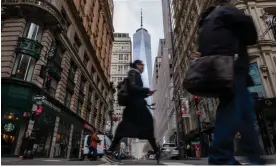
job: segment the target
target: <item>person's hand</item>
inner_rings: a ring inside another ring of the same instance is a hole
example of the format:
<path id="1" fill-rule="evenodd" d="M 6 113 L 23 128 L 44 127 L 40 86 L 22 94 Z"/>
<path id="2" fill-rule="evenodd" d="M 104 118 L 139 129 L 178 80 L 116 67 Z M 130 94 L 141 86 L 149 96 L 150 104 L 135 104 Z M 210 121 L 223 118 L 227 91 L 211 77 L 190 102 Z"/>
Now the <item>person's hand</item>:
<path id="1" fill-rule="evenodd" d="M 191 59 L 194 60 L 200 57 L 201 55 L 201 53 L 196 51 L 197 52 L 193 52 L 191 55 Z"/>
<path id="2" fill-rule="evenodd" d="M 156 91 L 157 90 L 150 90 L 149 93 L 149 95 L 153 95 Z"/>

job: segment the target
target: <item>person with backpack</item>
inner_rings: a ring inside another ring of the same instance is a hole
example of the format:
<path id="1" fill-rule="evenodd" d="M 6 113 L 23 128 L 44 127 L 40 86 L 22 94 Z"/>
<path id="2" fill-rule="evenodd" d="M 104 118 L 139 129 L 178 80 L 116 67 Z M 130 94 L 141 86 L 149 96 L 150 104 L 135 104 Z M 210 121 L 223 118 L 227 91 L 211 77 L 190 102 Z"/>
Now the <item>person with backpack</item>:
<path id="1" fill-rule="evenodd" d="M 155 153 L 156 159 L 159 163 L 160 151 L 155 141 L 154 132 L 154 124 L 152 115 L 149 110 L 147 106 L 146 98 L 153 95 L 154 91 L 153 91 L 148 88 L 144 88 L 142 80 L 141 75 L 144 69 L 144 63 L 140 60 L 136 60 L 130 64 L 131 69 L 128 73 L 128 77 L 121 83 L 119 84 L 118 91 L 118 104 L 125 107 L 122 120 L 118 126 L 116 130 L 114 138 L 110 147 L 106 154 L 109 159 L 113 159 L 114 155 L 118 157 L 118 152 L 115 151 L 116 147 L 120 142 L 120 140 L 124 137 L 143 139 L 147 139 L 150 143 Z"/>
<path id="2" fill-rule="evenodd" d="M 233 80 L 234 84 L 232 93 L 228 93 L 220 96 L 219 98 L 220 102 L 218 106 L 214 131 L 214 138 L 210 146 L 209 153 L 209 164 L 214 165 L 242 165 L 234 158 L 234 146 L 233 141 L 236 133 L 240 132 L 242 136 L 241 140 L 242 144 L 242 148 L 250 162 L 257 165 L 265 164 L 265 160 L 260 157 L 260 148 L 256 131 L 254 125 L 255 118 L 254 101 L 247 87 L 253 85 L 253 81 L 249 75 L 249 59 L 247 51 L 247 46 L 256 44 L 258 39 L 256 29 L 253 21 L 251 17 L 246 15 L 241 11 L 231 4 L 231 0 L 215 0 L 216 7 L 214 7 L 204 14 L 202 16 L 199 34 L 199 50 L 194 55 L 196 58 L 201 57 L 203 58 L 209 56 L 232 56 L 234 60 L 233 71 L 234 69 L 234 76 Z M 229 70 L 233 70 L 230 67 Z"/>

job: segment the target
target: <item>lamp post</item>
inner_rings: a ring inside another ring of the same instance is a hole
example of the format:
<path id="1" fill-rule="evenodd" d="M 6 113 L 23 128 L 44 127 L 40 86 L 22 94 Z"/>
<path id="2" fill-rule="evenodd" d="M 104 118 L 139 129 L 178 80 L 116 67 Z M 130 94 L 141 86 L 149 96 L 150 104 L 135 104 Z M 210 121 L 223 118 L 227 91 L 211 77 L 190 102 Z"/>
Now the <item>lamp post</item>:
<path id="1" fill-rule="evenodd" d="M 204 149 L 203 144 L 203 136 L 201 130 L 202 130 L 201 128 L 201 124 L 200 119 L 201 113 L 198 107 L 199 103 L 199 98 L 198 96 L 194 96 L 195 105 L 196 109 L 197 120 L 198 126 L 198 130 L 200 142 L 201 150 L 200 157 L 202 157 L 205 155 L 203 154 L 204 150 L 202 149 Z"/>
<path id="2" fill-rule="evenodd" d="M 179 151 L 179 155 L 180 153 L 179 158 L 180 160 L 185 158 L 184 149 L 182 145 L 181 145 L 183 141 L 181 141 L 184 137 L 185 133 L 184 135 L 184 130 L 182 114 L 181 109 L 181 98 L 180 91 L 176 91 L 176 89 L 173 94 L 174 94 L 174 96 L 173 101 L 177 102 L 177 107 L 176 104 L 174 104 L 175 106 L 176 117 L 177 131 L 176 130 L 177 136 L 177 141 L 176 141 L 178 145 Z M 178 118 L 180 115 L 180 119 L 178 122 Z M 181 130 L 179 124 L 179 122 L 181 126 Z"/>

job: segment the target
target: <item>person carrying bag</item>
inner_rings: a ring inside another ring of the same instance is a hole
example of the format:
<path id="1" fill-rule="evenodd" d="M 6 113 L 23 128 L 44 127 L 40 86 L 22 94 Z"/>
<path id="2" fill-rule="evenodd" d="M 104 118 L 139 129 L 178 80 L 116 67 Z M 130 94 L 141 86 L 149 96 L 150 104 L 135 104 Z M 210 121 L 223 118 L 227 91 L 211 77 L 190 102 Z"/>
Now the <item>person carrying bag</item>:
<path id="1" fill-rule="evenodd" d="M 256 44 L 258 38 L 256 29 L 252 18 L 246 15 L 231 4 L 231 0 L 215 0 L 215 7 L 202 17 L 198 40 L 199 44 L 198 52 L 187 73 L 183 84 L 187 91 L 195 95 L 206 97 L 218 97 L 220 101 L 216 113 L 216 118 L 214 132 L 214 138 L 210 146 L 208 163 L 212 165 L 242 165 L 234 158 L 234 145 L 233 143 L 234 137 L 237 132 L 241 133 L 241 138 L 242 148 L 251 164 L 261 165 L 267 162 L 260 157 L 260 148 L 257 135 L 254 126 L 255 119 L 254 100 L 251 94 L 248 90 L 248 86 L 252 86 L 253 81 L 249 75 L 249 59 L 247 51 L 247 46 Z"/>

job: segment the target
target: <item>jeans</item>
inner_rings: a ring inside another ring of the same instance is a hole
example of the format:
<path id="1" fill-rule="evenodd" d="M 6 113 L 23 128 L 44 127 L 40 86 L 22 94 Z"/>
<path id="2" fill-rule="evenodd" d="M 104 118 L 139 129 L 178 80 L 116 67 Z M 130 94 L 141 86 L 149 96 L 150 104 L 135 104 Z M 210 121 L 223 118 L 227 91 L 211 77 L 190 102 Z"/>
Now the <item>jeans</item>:
<path id="1" fill-rule="evenodd" d="M 220 98 L 220 102 L 217 109 L 215 125 L 214 132 L 214 139 L 210 146 L 209 153 L 209 164 L 219 164 L 223 165 L 225 164 L 229 165 L 238 164 L 234 157 L 234 142 L 233 144 L 234 137 L 237 132 L 241 132 L 241 147 L 243 151 L 247 156 L 247 157 L 252 164 L 261 164 L 262 159 L 260 157 L 260 148 L 256 131 L 254 127 L 255 119 L 254 100 L 247 88 L 247 80 L 246 82 L 247 71 L 238 71 L 235 76 L 235 86 L 233 95 L 225 96 Z"/>
<path id="2" fill-rule="evenodd" d="M 90 157 L 94 156 L 92 157 L 97 157 L 97 148 L 90 147 L 89 150 L 88 156 Z M 93 152 L 92 156 L 91 153 L 91 152 Z"/>

